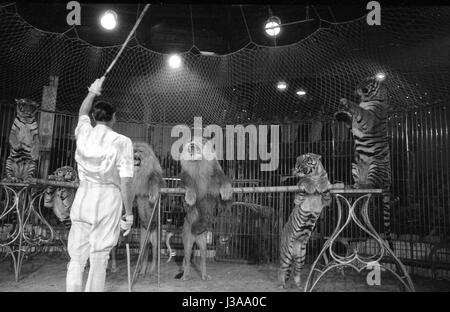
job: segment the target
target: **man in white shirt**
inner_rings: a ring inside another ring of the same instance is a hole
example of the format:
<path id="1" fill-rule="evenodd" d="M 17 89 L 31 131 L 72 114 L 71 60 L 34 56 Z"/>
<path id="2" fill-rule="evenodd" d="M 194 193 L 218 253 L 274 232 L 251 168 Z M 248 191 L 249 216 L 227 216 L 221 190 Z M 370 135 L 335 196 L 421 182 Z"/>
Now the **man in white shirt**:
<path id="1" fill-rule="evenodd" d="M 68 265 L 66 284 L 66 291 L 82 291 L 82 277 L 87 260 L 90 259 L 90 269 L 85 291 L 104 291 L 107 266 L 111 249 L 117 244 L 121 228 L 125 231 L 124 236 L 130 232 L 133 221 L 131 180 L 133 176 L 134 157 L 132 143 L 130 139 L 115 132 L 111 129 L 116 119 L 113 106 L 107 102 L 99 101 L 94 106 L 92 115 L 97 125 L 92 128 L 89 115 L 95 96 L 100 95 L 102 85 L 104 77 L 94 82 L 89 89 L 89 92 L 82 104 L 79 113 L 79 118 L 75 133 L 77 147 L 75 156 L 78 166 L 80 185 L 75 196 L 70 215 L 72 223 L 68 239 L 68 251 L 71 259 Z M 122 204 L 125 208 L 125 217 L 121 220 Z"/>

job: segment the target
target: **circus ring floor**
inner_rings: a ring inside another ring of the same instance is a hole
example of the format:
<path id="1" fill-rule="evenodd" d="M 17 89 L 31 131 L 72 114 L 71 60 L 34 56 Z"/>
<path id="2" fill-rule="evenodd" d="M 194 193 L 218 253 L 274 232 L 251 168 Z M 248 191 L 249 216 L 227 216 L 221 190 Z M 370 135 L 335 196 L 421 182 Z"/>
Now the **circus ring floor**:
<path id="1" fill-rule="evenodd" d="M 176 291 L 183 292 L 213 292 L 217 291 L 232 292 L 294 292 L 303 291 L 290 285 L 285 289 L 279 289 L 277 282 L 277 268 L 274 264 L 255 265 L 220 262 L 209 260 L 206 267 L 213 280 L 208 281 L 201 281 L 198 269 L 199 258 L 196 256 L 193 263 L 190 280 L 186 281 L 175 279 L 175 275 L 181 271 L 181 259 L 177 258 L 177 262 L 165 263 L 162 258 L 160 281 L 160 287 L 158 287 L 156 276 L 148 276 L 144 279 L 138 279 L 133 286 L 133 291 L 140 292 L 172 292 Z M 24 263 L 20 280 L 16 283 L 14 279 L 14 274 L 8 260 L 0 263 L 0 292 L 58 292 L 65 291 L 65 277 L 67 260 L 62 258 L 52 259 L 45 256 L 38 256 Z M 315 290 L 319 291 L 342 292 L 366 292 L 379 291 L 396 292 L 400 291 L 399 284 L 387 274 L 381 273 L 381 286 L 370 286 L 366 284 L 366 273 L 358 274 L 347 268 L 344 276 L 338 271 L 330 272 L 320 281 Z M 115 273 L 107 271 L 106 292 L 128 292 L 126 261 L 122 256 L 118 261 L 119 271 Z M 429 279 L 421 277 L 412 276 L 416 291 L 450 291 L 450 281 Z M 307 265 L 302 274 L 303 286 L 307 277 L 309 268 Z M 136 262 L 136 257 L 132 257 L 132 271 Z"/>

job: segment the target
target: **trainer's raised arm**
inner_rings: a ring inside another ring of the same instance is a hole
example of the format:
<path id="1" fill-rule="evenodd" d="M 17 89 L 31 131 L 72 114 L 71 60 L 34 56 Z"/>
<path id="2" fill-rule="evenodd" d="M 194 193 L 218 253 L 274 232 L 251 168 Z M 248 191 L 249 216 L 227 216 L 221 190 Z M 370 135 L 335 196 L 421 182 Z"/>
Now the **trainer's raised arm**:
<path id="1" fill-rule="evenodd" d="M 94 101 L 95 97 L 101 95 L 102 85 L 105 78 L 105 76 L 95 80 L 88 89 L 89 91 L 88 95 L 87 95 L 82 104 L 79 111 L 79 116 L 86 115 L 88 115 L 91 110 L 93 101 Z"/>

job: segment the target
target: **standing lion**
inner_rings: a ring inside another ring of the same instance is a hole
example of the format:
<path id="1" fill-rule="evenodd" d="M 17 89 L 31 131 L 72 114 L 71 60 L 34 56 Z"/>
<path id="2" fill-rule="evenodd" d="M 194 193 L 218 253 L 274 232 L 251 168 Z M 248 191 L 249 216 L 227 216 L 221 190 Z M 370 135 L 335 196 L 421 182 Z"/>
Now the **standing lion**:
<path id="1" fill-rule="evenodd" d="M 206 274 L 207 232 L 211 224 L 212 212 L 216 209 L 231 203 L 233 193 L 230 179 L 225 175 L 212 150 L 208 149 L 208 146 L 194 140 L 185 145 L 181 157 L 181 164 L 182 170 L 180 174 L 181 181 L 181 185 L 185 190 L 185 199 L 188 206 L 183 228 L 182 234 L 184 249 L 183 272 L 182 279 L 185 280 L 189 277 L 190 269 L 191 254 L 194 241 L 199 246 L 201 258 L 200 267 L 202 280 L 207 280 L 211 278 Z"/>

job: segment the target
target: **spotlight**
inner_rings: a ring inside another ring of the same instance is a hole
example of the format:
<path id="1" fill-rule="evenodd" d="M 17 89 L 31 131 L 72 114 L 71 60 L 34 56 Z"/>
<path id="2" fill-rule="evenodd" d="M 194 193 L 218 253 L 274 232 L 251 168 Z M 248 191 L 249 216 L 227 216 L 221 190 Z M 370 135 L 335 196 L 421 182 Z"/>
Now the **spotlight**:
<path id="1" fill-rule="evenodd" d="M 117 14 L 112 10 L 107 10 L 101 17 L 100 22 L 103 28 L 107 29 L 105 30 L 110 30 L 114 29 L 117 25 Z"/>
<path id="2" fill-rule="evenodd" d="M 297 92 L 296 90 L 296 94 L 299 96 L 303 96 L 306 95 L 306 91 L 305 91 L 301 89 L 300 88 Z"/>
<path id="3" fill-rule="evenodd" d="M 277 83 L 277 89 L 281 91 L 285 90 L 287 87 L 287 86 L 286 82 L 282 81 L 281 81 Z"/>
<path id="4" fill-rule="evenodd" d="M 175 54 L 174 54 L 169 57 L 168 63 L 170 67 L 175 69 L 180 67 L 181 65 L 181 59 L 179 55 Z"/>
<path id="5" fill-rule="evenodd" d="M 275 16 L 271 16 L 266 22 L 265 29 L 266 33 L 270 36 L 277 36 L 280 32 L 281 28 L 278 26 L 281 25 L 281 22 L 279 18 Z"/>
<path id="6" fill-rule="evenodd" d="M 386 75 L 384 73 L 380 72 L 381 73 L 377 73 L 376 76 L 377 80 L 383 81 L 386 77 Z"/>

